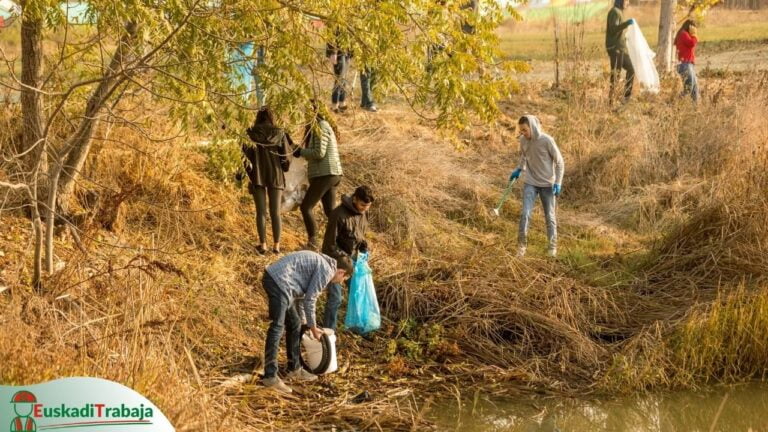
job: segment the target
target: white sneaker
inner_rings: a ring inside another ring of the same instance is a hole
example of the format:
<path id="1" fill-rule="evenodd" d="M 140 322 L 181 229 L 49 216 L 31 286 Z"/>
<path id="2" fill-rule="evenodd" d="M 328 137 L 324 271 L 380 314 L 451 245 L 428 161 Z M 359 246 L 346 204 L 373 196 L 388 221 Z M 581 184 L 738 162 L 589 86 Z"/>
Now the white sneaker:
<path id="1" fill-rule="evenodd" d="M 516 256 L 519 258 L 521 258 L 525 256 L 526 252 L 526 246 L 518 246 L 518 248 Z"/>
<path id="2" fill-rule="evenodd" d="M 280 378 L 276 376 L 277 377 L 267 378 L 263 379 L 262 381 L 265 386 L 274 390 L 280 393 L 288 394 L 292 393 L 292 389 L 283 382 Z"/>
<path id="3" fill-rule="evenodd" d="M 311 373 L 305 370 L 305 369 L 301 367 L 288 373 L 286 378 L 292 381 L 314 381 L 318 379 L 318 376 Z"/>
<path id="4" fill-rule="evenodd" d="M 552 258 L 556 258 L 557 256 L 557 248 L 549 248 L 547 254 L 548 256 Z"/>

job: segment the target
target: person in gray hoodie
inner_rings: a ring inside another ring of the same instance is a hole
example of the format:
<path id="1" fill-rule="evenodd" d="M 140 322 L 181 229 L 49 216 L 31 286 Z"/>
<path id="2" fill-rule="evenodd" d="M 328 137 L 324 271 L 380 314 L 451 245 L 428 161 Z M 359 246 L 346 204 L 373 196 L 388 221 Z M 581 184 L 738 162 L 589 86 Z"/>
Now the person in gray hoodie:
<path id="1" fill-rule="evenodd" d="M 517 179 L 525 172 L 525 180 L 523 190 L 523 206 L 520 220 L 518 238 L 518 257 L 525 256 L 527 244 L 527 234 L 531 213 L 535 204 L 536 196 L 540 197 L 543 207 L 547 226 L 548 244 L 548 255 L 556 257 L 557 251 L 556 197 L 560 194 L 564 171 L 564 161 L 554 139 L 543 132 L 538 119 L 532 115 L 524 115 L 518 121 L 518 128 L 520 132 L 520 162 L 510 176 L 509 181 Z"/>

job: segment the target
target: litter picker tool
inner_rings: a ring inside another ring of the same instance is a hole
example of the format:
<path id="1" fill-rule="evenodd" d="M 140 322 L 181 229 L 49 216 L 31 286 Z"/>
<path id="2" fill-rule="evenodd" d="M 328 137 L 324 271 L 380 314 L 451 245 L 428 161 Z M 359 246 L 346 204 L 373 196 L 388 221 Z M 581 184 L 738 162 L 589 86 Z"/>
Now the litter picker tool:
<path id="1" fill-rule="evenodd" d="M 496 207 L 492 209 L 492 213 L 496 216 L 500 216 L 500 210 L 502 206 L 508 197 L 511 191 L 513 186 L 517 180 L 517 177 L 508 182 L 507 186 L 504 191 Z"/>

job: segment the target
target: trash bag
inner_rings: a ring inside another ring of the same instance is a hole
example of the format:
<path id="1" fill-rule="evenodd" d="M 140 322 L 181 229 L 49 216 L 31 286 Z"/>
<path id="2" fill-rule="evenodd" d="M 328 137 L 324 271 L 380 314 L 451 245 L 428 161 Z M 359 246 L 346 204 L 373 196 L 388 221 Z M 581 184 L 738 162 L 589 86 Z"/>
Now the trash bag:
<path id="1" fill-rule="evenodd" d="M 283 192 L 281 207 L 282 212 L 288 212 L 296 210 L 302 202 L 308 188 L 309 183 L 307 169 L 307 162 L 302 158 L 294 158 L 291 162 L 289 169 L 285 174 L 285 188 Z"/>
<path id="2" fill-rule="evenodd" d="M 360 253 L 354 265 L 354 271 L 349 284 L 350 288 L 349 298 L 345 320 L 345 326 L 352 331 L 361 334 L 366 334 L 372 331 L 379 329 L 381 324 L 381 316 L 374 285 L 372 277 L 372 272 L 368 264 L 368 253 Z"/>
<path id="3" fill-rule="evenodd" d="M 308 371 L 317 375 L 331 373 L 338 370 L 338 366 L 336 350 L 336 340 L 335 331 L 328 329 L 323 329 L 323 337 L 319 340 L 313 339 L 309 334 L 308 327 L 303 326 L 301 341 L 303 352 L 300 353 L 300 364 Z"/>
<path id="4" fill-rule="evenodd" d="M 654 60 L 656 54 L 649 46 L 641 31 L 639 24 L 635 23 L 627 28 L 627 45 L 631 61 L 635 71 L 635 75 L 643 90 L 654 94 L 658 94 L 660 90 L 660 81 Z"/>

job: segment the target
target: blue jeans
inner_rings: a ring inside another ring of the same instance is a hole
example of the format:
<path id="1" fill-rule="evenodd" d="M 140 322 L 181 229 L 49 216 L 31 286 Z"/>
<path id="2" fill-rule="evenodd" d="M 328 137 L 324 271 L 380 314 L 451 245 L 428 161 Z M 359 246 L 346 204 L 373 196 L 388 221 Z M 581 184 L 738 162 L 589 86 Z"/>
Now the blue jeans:
<path id="1" fill-rule="evenodd" d="M 531 213 L 535 204 L 537 194 L 540 198 L 543 206 L 547 228 L 547 233 L 549 244 L 549 248 L 553 249 L 557 247 L 556 201 L 556 198 L 552 190 L 552 186 L 544 187 L 538 187 L 525 183 L 523 190 L 523 206 L 519 226 L 519 233 L 518 242 L 519 246 L 523 246 L 527 245 L 527 234 Z"/>
<path id="2" fill-rule="evenodd" d="M 323 327 L 334 330 L 335 332 L 337 325 L 337 320 L 338 310 L 342 302 L 343 296 L 343 285 L 336 283 L 332 283 L 328 285 L 328 293 L 324 312 Z"/>
<path id="3" fill-rule="evenodd" d="M 344 54 L 338 54 L 336 63 L 334 66 L 335 81 L 332 93 L 332 103 L 344 103 L 346 99 L 346 88 L 347 84 L 346 79 L 350 60 L 348 56 Z"/>
<path id="4" fill-rule="evenodd" d="M 262 284 L 268 298 L 269 317 L 271 321 L 267 333 L 265 348 L 265 357 L 264 378 L 272 378 L 277 376 L 278 366 L 278 357 L 279 345 L 284 329 L 287 327 L 286 342 L 288 365 L 288 370 L 292 371 L 300 368 L 300 332 L 301 322 L 293 301 L 282 291 L 274 280 L 268 273 L 264 272 Z"/>
<path id="5" fill-rule="evenodd" d="M 376 79 L 375 72 L 369 68 L 365 68 L 360 72 L 361 92 L 361 106 L 364 108 L 369 108 L 375 105 L 375 102 L 373 98 L 373 88 L 375 84 Z"/>
<path id="6" fill-rule="evenodd" d="M 690 94 L 694 102 L 698 102 L 700 95 L 699 87 L 694 64 L 685 62 L 679 64 L 677 67 L 677 71 L 683 81 L 684 89 L 681 96 L 684 96 Z"/>

